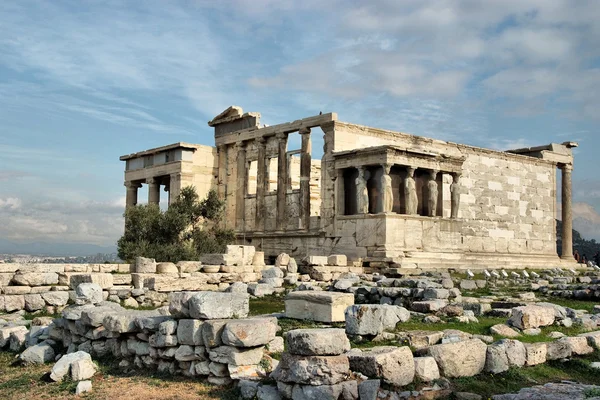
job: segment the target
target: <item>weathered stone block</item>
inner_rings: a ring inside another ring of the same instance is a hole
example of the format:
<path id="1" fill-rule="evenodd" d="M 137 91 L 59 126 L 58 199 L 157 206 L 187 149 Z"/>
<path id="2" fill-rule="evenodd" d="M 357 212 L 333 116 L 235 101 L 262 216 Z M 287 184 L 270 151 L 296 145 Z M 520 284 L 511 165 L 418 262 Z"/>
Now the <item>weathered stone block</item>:
<path id="1" fill-rule="evenodd" d="M 45 286 L 58 284 L 58 274 L 53 272 L 43 273 L 27 272 L 29 273 L 19 273 L 15 274 L 12 280 L 15 285 L 30 286 Z"/>
<path id="2" fill-rule="evenodd" d="M 25 307 L 25 300 L 24 295 L 8 295 L 4 296 L 4 306 L 5 310 L 9 313 L 14 311 L 23 310 Z"/>
<path id="3" fill-rule="evenodd" d="M 350 293 L 320 292 L 307 291 L 299 291 L 289 293 L 285 301 L 285 309 L 286 317 L 291 318 L 317 321 L 322 322 L 341 322 L 345 321 L 345 313 L 346 308 L 354 303 L 354 295 Z"/>
<path id="4" fill-rule="evenodd" d="M 220 347 L 211 348 L 209 352 L 209 357 L 211 361 L 226 364 L 237 366 L 244 365 L 255 365 L 260 362 L 264 355 L 264 346 L 260 347 L 245 349 L 241 349 L 229 346 L 218 346 Z"/>
<path id="5" fill-rule="evenodd" d="M 157 272 L 157 265 L 155 260 L 150 258 L 141 257 L 137 257 L 134 265 L 136 270 L 131 272 L 140 273 L 151 273 L 153 274 Z"/>
<path id="6" fill-rule="evenodd" d="M 525 365 L 530 366 L 546 363 L 547 347 L 546 343 L 527 343 L 524 344 L 526 352 L 526 356 Z"/>
<path id="7" fill-rule="evenodd" d="M 99 285 L 103 290 L 107 290 L 113 286 L 113 274 L 97 273 L 91 273 L 89 274 L 72 274 L 69 279 L 69 285 L 71 289 L 76 289 L 79 284 L 86 283 L 95 283 Z"/>
<path id="8" fill-rule="evenodd" d="M 275 380 L 287 383 L 296 383 L 306 385 L 331 385 L 339 383 L 345 380 L 349 373 L 350 367 L 348 357 L 343 355 L 335 356 L 298 356 L 287 353 L 283 353 L 281 361 L 271 375 Z"/>
<path id="9" fill-rule="evenodd" d="M 202 319 L 240 318 L 248 317 L 249 309 L 249 298 L 248 294 L 211 292 L 198 292 L 187 301 L 191 318 Z"/>
<path id="10" fill-rule="evenodd" d="M 287 348 L 290 353 L 296 355 L 304 355 L 306 356 L 319 355 L 323 356 L 328 355 L 340 355 L 350 350 L 350 343 L 343 329 L 326 328 L 324 329 L 298 329 L 289 331 L 286 336 Z"/>
<path id="11" fill-rule="evenodd" d="M 202 321 L 194 319 L 179 319 L 177 327 L 177 335 L 178 343 L 185 345 L 198 346 L 203 345 L 202 332 L 202 328 L 203 324 Z"/>
<path id="12" fill-rule="evenodd" d="M 478 339 L 473 339 L 452 343 L 435 345 L 429 348 L 428 352 L 430 356 L 434 357 L 443 376 L 451 378 L 456 377 L 467 377 L 477 375 L 483 371 L 485 364 L 487 347 L 485 343 Z"/>
<path id="13" fill-rule="evenodd" d="M 40 294 L 26 294 L 28 295 L 24 295 L 25 306 L 25 310 L 29 311 L 30 312 L 41 310 L 45 307 L 46 303 L 45 302 Z"/>
<path id="14" fill-rule="evenodd" d="M 343 267 L 347 266 L 347 256 L 342 254 L 338 254 L 334 255 L 331 255 L 327 257 L 327 265 L 336 266 L 343 266 Z"/>
<path id="15" fill-rule="evenodd" d="M 542 307 L 534 305 L 526 306 L 513 308 L 511 316 L 508 323 L 522 330 L 526 329 L 535 328 L 552 325 L 555 319 L 555 310 L 549 307 Z"/>
<path id="16" fill-rule="evenodd" d="M 69 299 L 69 294 L 65 291 L 52 291 L 50 292 L 46 292 L 41 294 L 41 296 L 46 303 L 53 306 L 63 306 L 67 304 Z"/>
<path id="17" fill-rule="evenodd" d="M 435 360 L 433 357 L 414 357 L 415 371 L 415 376 L 420 380 L 424 382 L 431 382 L 440 378 L 439 369 Z"/>
<path id="18" fill-rule="evenodd" d="M 409 347 L 402 347 L 384 346 L 382 347 L 374 347 L 370 351 L 358 352 L 352 352 L 348 354 L 351 370 L 355 372 L 359 372 L 371 378 L 378 378 L 383 379 L 386 383 L 398 386 L 405 386 L 413 381 L 415 373 L 415 366 L 412 353 Z"/>
<path id="19" fill-rule="evenodd" d="M 354 305 L 347 308 L 345 313 L 346 327 L 346 333 L 353 335 L 376 335 L 381 333 L 385 330 L 394 329 L 397 323 L 402 322 L 407 322 L 410 318 L 410 313 L 403 307 L 391 305 L 377 305 L 367 304 L 365 305 Z"/>
<path id="20" fill-rule="evenodd" d="M 225 326 L 221 335 L 222 341 L 225 345 L 237 347 L 253 347 L 267 344 L 275 337 L 277 330 L 277 318 L 252 318 L 250 319 L 239 320 L 228 322 Z"/>

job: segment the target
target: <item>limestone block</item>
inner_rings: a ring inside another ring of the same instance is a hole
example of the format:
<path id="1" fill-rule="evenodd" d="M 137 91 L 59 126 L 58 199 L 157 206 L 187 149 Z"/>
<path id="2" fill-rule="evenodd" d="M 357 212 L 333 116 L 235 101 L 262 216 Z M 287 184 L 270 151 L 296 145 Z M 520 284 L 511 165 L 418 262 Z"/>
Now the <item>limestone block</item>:
<path id="1" fill-rule="evenodd" d="M 415 372 L 415 376 L 420 380 L 424 382 L 431 382 L 440 378 L 439 369 L 435 360 L 433 357 L 414 357 Z"/>
<path id="2" fill-rule="evenodd" d="M 215 347 L 222 345 L 222 334 L 225 326 L 228 320 L 207 320 L 203 322 L 201 331 L 203 344 L 208 348 Z"/>
<path id="3" fill-rule="evenodd" d="M 228 322 L 225 326 L 221 335 L 222 341 L 225 345 L 237 347 L 252 347 L 265 345 L 275 338 L 277 330 L 277 318 L 252 318 L 250 319 L 239 320 Z"/>
<path id="4" fill-rule="evenodd" d="M 407 332 L 408 339 L 411 346 L 416 349 L 420 349 L 428 347 L 437 344 L 442 340 L 444 336 L 444 332 L 434 331 L 420 331 L 411 331 Z"/>
<path id="5" fill-rule="evenodd" d="M 433 288 L 426 288 L 423 292 L 423 297 L 425 300 L 436 299 L 448 299 L 449 297 L 449 292 L 447 289 Z"/>
<path id="6" fill-rule="evenodd" d="M 297 291 L 289 293 L 285 300 L 285 313 L 287 318 L 310 320 L 322 322 L 345 322 L 345 313 L 346 308 L 354 304 L 354 295 L 350 293 L 320 292 L 310 291 Z"/>
<path id="7" fill-rule="evenodd" d="M 247 317 L 249 310 L 249 294 L 213 292 L 198 292 L 188 300 L 189 311 L 192 318 L 199 319 L 241 318 Z"/>
<path id="8" fill-rule="evenodd" d="M 285 253 L 282 253 L 278 255 L 275 262 L 275 267 L 278 268 L 283 267 L 287 267 L 290 261 L 290 257 L 289 255 Z"/>
<path id="9" fill-rule="evenodd" d="M 555 312 L 552 308 L 533 305 L 524 306 L 513 308 L 511 316 L 508 323 L 522 330 L 526 329 L 535 328 L 552 325 L 555 319 Z"/>
<path id="10" fill-rule="evenodd" d="M 426 301 L 419 301 L 411 303 L 411 310 L 416 312 L 427 313 L 435 312 L 440 310 L 448 305 L 448 300 L 428 300 Z"/>
<path id="11" fill-rule="evenodd" d="M 429 355 L 435 358 L 442 375 L 449 378 L 474 376 L 482 372 L 485 367 L 487 347 L 485 343 L 478 339 L 473 339 L 452 343 L 434 345 L 428 349 Z"/>
<path id="12" fill-rule="evenodd" d="M 4 307 L 5 311 L 9 313 L 14 311 L 23 310 L 25 307 L 25 300 L 24 295 L 4 295 Z"/>
<path id="13" fill-rule="evenodd" d="M 284 274 L 282 270 L 278 267 L 271 267 L 273 268 L 264 269 L 262 272 L 262 277 L 263 279 L 272 278 L 283 278 Z"/>
<path id="14" fill-rule="evenodd" d="M 347 256 L 342 254 L 339 254 L 335 255 L 331 255 L 327 257 L 327 265 L 336 266 L 347 266 Z"/>
<path id="15" fill-rule="evenodd" d="M 264 278 L 259 281 L 259 282 L 270 286 L 274 288 L 279 288 L 283 286 L 284 280 L 283 278 Z"/>
<path id="16" fill-rule="evenodd" d="M 46 303 L 45 302 L 40 294 L 26 294 L 28 295 L 24 295 L 25 306 L 25 310 L 29 311 L 30 312 L 41 310 L 45 307 Z"/>
<path id="17" fill-rule="evenodd" d="M 289 274 L 294 274 L 298 273 L 298 266 L 295 259 L 291 257 L 287 266 L 287 270 Z"/>
<path id="18" fill-rule="evenodd" d="M 577 336 L 581 337 L 586 337 L 589 345 L 596 349 L 600 349 L 600 331 L 594 331 L 596 332 L 592 332 L 584 333 Z"/>
<path id="19" fill-rule="evenodd" d="M 200 256 L 200 262 L 204 265 L 219 265 L 232 266 L 239 265 L 239 266 L 243 265 L 243 259 L 241 255 L 237 256 L 230 255 L 224 254 L 205 254 Z"/>
<path id="20" fill-rule="evenodd" d="M 81 381 L 77 384 L 75 393 L 78 397 L 79 396 L 85 393 L 93 391 L 92 390 L 92 382 L 89 380 L 84 380 L 86 381 Z"/>
<path id="21" fill-rule="evenodd" d="M 274 339 L 269 342 L 266 346 L 268 353 L 282 353 L 284 350 L 284 339 L 280 336 L 276 336 Z"/>
<path id="22" fill-rule="evenodd" d="M 69 299 L 69 293 L 64 291 L 63 292 L 57 291 L 52 291 L 50 292 L 42 293 L 41 296 L 46 303 L 53 306 L 62 306 L 66 305 Z"/>
<path id="23" fill-rule="evenodd" d="M 90 359 L 84 358 L 79 359 L 75 360 L 71 363 L 71 377 L 73 381 L 80 381 L 87 380 L 93 377 L 96 372 L 96 367 L 94 363 Z"/>
<path id="24" fill-rule="evenodd" d="M 156 273 L 161 274 L 178 274 L 179 270 L 175 264 L 170 262 L 162 262 L 156 264 Z"/>
<path id="25" fill-rule="evenodd" d="M 475 281 L 463 279 L 460 283 L 460 289 L 463 290 L 475 290 L 477 289 L 477 285 Z"/>
<path id="26" fill-rule="evenodd" d="M 102 287 L 96 283 L 81 283 L 75 287 L 76 301 L 77 304 L 100 304 L 103 300 Z"/>
<path id="27" fill-rule="evenodd" d="M 358 398 L 362 400 L 377 400 L 378 398 L 379 389 L 381 385 L 381 379 L 370 379 L 362 382 L 358 384 Z"/>
<path id="28" fill-rule="evenodd" d="M 563 339 L 570 345 L 572 355 L 584 355 L 589 354 L 594 352 L 594 348 L 589 345 L 586 337 L 567 337 Z"/>
<path id="29" fill-rule="evenodd" d="M 61 357 L 58 361 L 53 367 L 49 378 L 56 382 L 62 381 L 63 378 L 69 373 L 71 366 L 75 361 L 80 360 L 87 360 L 91 362 L 91 357 L 88 353 L 81 351 L 76 352 L 67 354 Z"/>
<path id="30" fill-rule="evenodd" d="M 402 322 L 407 322 L 410 318 L 410 313 L 403 307 L 392 305 L 381 305 L 366 304 L 362 305 L 354 305 L 347 308 L 345 312 L 346 332 L 352 335 L 377 335 L 386 330 L 391 330 L 395 328 L 397 323 Z"/>
<path id="31" fill-rule="evenodd" d="M 157 272 L 157 267 L 156 262 L 154 259 L 142 257 L 137 257 L 134 266 L 135 266 L 135 270 L 131 272 L 140 273 L 151 273 L 153 274 Z"/>
<path id="32" fill-rule="evenodd" d="M 235 366 L 246 365 L 255 365 L 259 363 L 263 357 L 264 353 L 264 346 L 246 349 L 240 349 L 229 346 L 218 346 L 220 347 L 211 348 L 209 352 L 209 357 L 211 361 Z"/>
<path id="33" fill-rule="evenodd" d="M 248 285 L 248 293 L 249 293 L 254 296 L 258 297 L 262 297 L 266 295 L 270 295 L 274 293 L 274 288 L 273 286 L 266 283 L 251 283 L 249 284 Z"/>
<path id="34" fill-rule="evenodd" d="M 37 336 L 41 335 L 44 329 L 40 327 L 32 327 L 32 332 L 35 332 L 36 337 L 25 330 L 15 331 L 11 332 L 9 339 L 9 350 L 14 353 L 20 352 L 23 347 L 27 344 L 29 338 L 31 342 L 31 346 L 37 344 Z"/>
<path id="35" fill-rule="evenodd" d="M 333 385 L 320 385 L 316 386 L 310 385 L 293 385 L 292 394 L 291 398 L 297 400 L 328 399 L 334 399 L 355 400 L 359 398 L 357 383 L 357 381 L 349 380 Z M 261 397 L 270 399 L 273 397 Z"/>
<path id="36" fill-rule="evenodd" d="M 526 356 L 525 365 L 530 366 L 546 363 L 547 347 L 546 343 L 527 343 L 524 344 L 526 352 Z"/>
<path id="37" fill-rule="evenodd" d="M 413 381 L 415 373 L 415 366 L 413 356 L 409 347 L 382 346 L 373 348 L 369 351 L 357 352 L 352 352 L 348 354 L 351 370 L 355 372 L 359 372 L 371 378 L 378 378 L 382 379 L 387 383 L 396 386 L 405 386 Z"/>
<path id="38" fill-rule="evenodd" d="M 31 287 L 27 286 L 6 286 L 2 288 L 2 292 L 6 295 L 22 295 L 31 293 Z"/>
<path id="39" fill-rule="evenodd" d="M 291 354 L 309 356 L 318 355 L 322 356 L 331 355 L 340 355 L 350 350 L 350 343 L 345 333 L 344 329 L 325 328 L 323 329 L 298 329 L 287 332 L 286 339 L 288 352 Z"/>
<path id="40" fill-rule="evenodd" d="M 520 334 L 513 329 L 508 326 L 504 324 L 499 324 L 492 326 L 490 329 L 490 333 L 493 334 L 499 335 L 508 338 L 515 338 L 520 336 Z"/>
<path id="41" fill-rule="evenodd" d="M 29 347 L 19 355 L 19 360 L 25 364 L 43 364 L 48 363 L 54 361 L 55 356 L 55 352 L 52 346 L 46 342 L 42 342 L 42 343 Z"/>
<path id="42" fill-rule="evenodd" d="M 256 250 L 254 246 L 241 246 L 242 248 L 242 255 L 243 265 L 252 265 L 253 260 L 256 253 Z M 263 255 L 264 257 L 264 252 Z"/>
<path id="43" fill-rule="evenodd" d="M 304 264 L 312 266 L 323 266 L 328 264 L 328 257 L 324 256 L 307 256 L 303 261 Z"/>
<path id="44" fill-rule="evenodd" d="M 36 272 L 20 273 L 21 272 L 14 274 L 13 280 L 13 284 L 17 285 L 28 286 L 44 286 L 58 284 L 58 274 L 54 272 L 44 273 L 34 273 Z"/>
<path id="45" fill-rule="evenodd" d="M 23 326 L 5 326 L 0 328 L 0 349 L 1 349 L 5 347 L 9 344 L 10 337 L 12 333 L 20 332 L 27 333 L 28 331 L 27 327 Z"/>
<path id="46" fill-rule="evenodd" d="M 70 275 L 69 281 L 69 285 L 71 289 L 76 289 L 79 284 L 83 283 L 96 283 L 104 290 L 110 289 L 113 285 L 113 274 L 95 273 L 91 273 L 89 274 L 74 274 Z"/>
<path id="47" fill-rule="evenodd" d="M 547 350 L 546 357 L 547 360 L 560 360 L 565 359 L 571 357 L 572 351 L 570 342 L 565 340 L 566 338 L 561 339 L 546 343 Z"/>
<path id="48" fill-rule="evenodd" d="M 263 266 L 265 265 L 264 252 L 255 252 L 255 253 L 252 260 L 251 265 L 256 266 Z"/>
<path id="49" fill-rule="evenodd" d="M 350 366 L 348 357 L 344 355 L 334 356 L 298 356 L 287 353 L 283 353 L 281 360 L 277 367 L 270 376 L 276 380 L 286 383 L 296 383 L 306 385 L 331 385 L 339 383 L 345 380 L 349 373 Z"/>
<path id="50" fill-rule="evenodd" d="M 199 261 L 179 261 L 176 265 L 180 273 L 187 273 L 196 272 L 200 271 L 202 267 L 202 263 Z"/>

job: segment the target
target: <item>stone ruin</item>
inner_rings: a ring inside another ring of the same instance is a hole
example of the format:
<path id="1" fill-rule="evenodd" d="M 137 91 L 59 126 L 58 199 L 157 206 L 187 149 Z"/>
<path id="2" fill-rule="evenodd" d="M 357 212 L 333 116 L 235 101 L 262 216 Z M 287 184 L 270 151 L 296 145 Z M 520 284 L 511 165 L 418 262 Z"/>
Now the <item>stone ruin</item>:
<path id="1" fill-rule="evenodd" d="M 137 204 L 139 187 L 148 187 L 148 203 L 159 203 L 161 185 L 168 191 L 171 202 L 184 186 L 192 185 L 203 199 L 212 188 L 225 203 L 225 227 L 234 229 L 239 244 L 255 246 L 269 258 L 285 252 L 299 259 L 312 255 L 344 254 L 359 267 L 387 270 L 391 268 L 403 273 L 412 269 L 427 271 L 443 268 L 548 268 L 573 266 L 571 187 L 574 142 L 505 151 L 491 150 L 343 122 L 332 112 L 267 127 L 260 124 L 261 113 L 245 113 L 241 107 L 231 106 L 208 123 L 214 130 L 214 147 L 180 142 L 123 156 L 127 207 Z M 559 193 L 562 205 L 562 258 L 557 255 L 556 214 Z M 314 151 L 312 140 L 323 142 L 323 151 Z M 557 187 L 557 169 L 561 174 L 562 187 Z"/>
<path id="2" fill-rule="evenodd" d="M 94 363 L 108 356 L 116 358 L 123 369 L 139 369 L 204 378 L 212 384 L 238 386 L 241 398 L 278 399 L 417 399 L 451 395 L 447 379 L 505 372 L 512 367 L 526 367 L 589 354 L 600 347 L 600 306 L 590 313 L 538 300 L 536 295 L 554 294 L 578 298 L 596 298 L 600 276 L 592 270 L 563 273 L 557 270 L 540 271 L 536 278 L 513 272 L 505 277 L 481 279 L 458 278 L 445 271 L 391 278 L 378 273 L 365 273 L 341 255 L 307 257 L 299 262 L 287 254 L 280 254 L 273 265 L 266 265 L 263 255 L 250 246 L 230 246 L 225 254 L 203 256 L 203 261 L 172 264 L 141 258 L 133 265 L 62 265 L 41 265 L 45 272 L 31 272 L 39 266 L 0 264 L 3 269 L 2 310 L 13 313 L 0 316 L 0 347 L 18 353 L 22 363 L 57 362 L 50 373 L 56 381 L 67 375 L 81 383 L 78 393 L 91 389 L 89 380 L 96 370 Z M 285 295 L 285 312 L 248 318 L 250 299 L 272 294 Z M 468 324 L 485 315 L 504 318 L 505 322 L 492 327 L 488 335 L 474 335 L 458 330 L 444 329 L 443 320 Z M 582 326 L 587 332 L 571 337 L 554 331 L 547 342 L 526 343 L 519 340 L 527 335 L 540 335 L 540 328 Z M 521 290 L 517 297 L 468 296 L 475 290 L 509 287 Z M 300 319 L 323 325 L 317 328 L 282 331 L 279 318 Z M 39 317 L 30 323 L 21 317 L 24 311 L 60 311 L 61 318 Z M 433 330 L 402 331 L 397 328 L 410 321 L 428 322 Z M 374 343 L 371 349 L 351 348 L 351 343 Z M 404 390 L 416 381 L 422 385 L 418 390 Z M 135 310 L 140 306 L 153 306 L 155 310 Z"/>

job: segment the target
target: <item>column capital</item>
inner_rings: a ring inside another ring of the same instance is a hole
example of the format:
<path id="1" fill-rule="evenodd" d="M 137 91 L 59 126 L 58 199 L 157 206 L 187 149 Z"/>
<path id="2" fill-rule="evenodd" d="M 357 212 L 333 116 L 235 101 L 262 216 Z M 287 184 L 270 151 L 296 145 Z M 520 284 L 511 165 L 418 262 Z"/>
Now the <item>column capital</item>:
<path id="1" fill-rule="evenodd" d="M 225 144 L 221 144 L 217 146 L 218 152 L 222 152 L 226 151 L 227 147 L 227 145 Z"/>
<path id="2" fill-rule="evenodd" d="M 236 146 L 237 151 L 245 151 L 246 149 L 246 145 L 247 145 L 245 141 L 238 141 L 240 142 L 236 142 L 235 146 Z"/>
<path id="3" fill-rule="evenodd" d="M 573 170 L 573 164 L 559 164 L 559 167 L 562 171 L 567 172 L 572 172 Z"/>
<path id="4" fill-rule="evenodd" d="M 286 140 L 287 140 L 288 136 L 288 133 L 282 132 L 278 132 L 275 136 L 279 141 Z"/>
<path id="5" fill-rule="evenodd" d="M 302 127 L 299 131 L 299 134 L 302 135 L 309 134 L 311 133 L 311 129 L 307 127 L 303 128 Z"/>
<path id="6" fill-rule="evenodd" d="M 263 136 L 259 136 L 255 138 L 255 141 L 260 145 L 264 145 L 266 142 L 266 138 Z"/>
<path id="7" fill-rule="evenodd" d="M 440 171 L 436 169 L 432 169 L 428 172 L 430 172 L 430 175 L 432 179 L 436 179 L 437 176 L 439 172 Z"/>
<path id="8" fill-rule="evenodd" d="M 146 178 L 145 182 L 147 183 L 145 184 L 151 185 L 149 184 L 154 184 L 158 183 L 158 180 L 156 178 L 152 177 L 153 178 Z"/>
<path id="9" fill-rule="evenodd" d="M 389 175 L 392 165 L 391 163 L 382 163 L 381 166 L 383 169 L 385 175 Z"/>
<path id="10" fill-rule="evenodd" d="M 129 181 L 125 181 L 124 184 L 125 187 L 129 189 L 137 189 L 142 187 L 142 184 L 138 182 Z"/>
<path id="11" fill-rule="evenodd" d="M 414 174 L 416 170 L 416 168 L 411 166 L 408 166 L 407 169 L 408 176 L 412 177 Z"/>

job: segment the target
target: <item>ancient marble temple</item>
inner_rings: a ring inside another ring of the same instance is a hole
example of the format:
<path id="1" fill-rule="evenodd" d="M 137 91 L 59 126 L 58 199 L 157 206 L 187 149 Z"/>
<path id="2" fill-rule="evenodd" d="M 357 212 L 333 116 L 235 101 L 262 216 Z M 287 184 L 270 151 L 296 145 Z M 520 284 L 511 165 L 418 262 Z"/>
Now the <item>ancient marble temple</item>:
<path id="1" fill-rule="evenodd" d="M 149 203 L 159 203 L 162 185 L 169 199 L 174 199 L 182 187 L 192 184 L 202 198 L 214 188 L 226 203 L 226 225 L 236 230 L 239 243 L 251 245 L 271 256 L 285 252 L 297 257 L 312 255 L 346 254 L 350 260 L 367 267 L 386 265 L 396 268 L 435 268 L 467 266 L 474 268 L 557 266 L 572 263 L 571 171 L 573 167 L 572 142 L 508 151 L 496 151 L 337 121 L 335 112 L 271 126 L 260 126 L 260 113 L 244 113 L 241 107 L 232 106 L 209 122 L 215 133 L 215 147 L 184 143 L 177 143 L 124 156 L 128 207 L 137 203 L 139 188 L 147 186 Z M 562 260 L 557 254 L 555 219 L 559 192 L 562 204 L 563 236 Z M 324 144 L 315 152 L 313 141 Z M 557 173 L 561 174 L 561 187 L 557 188 Z"/>

